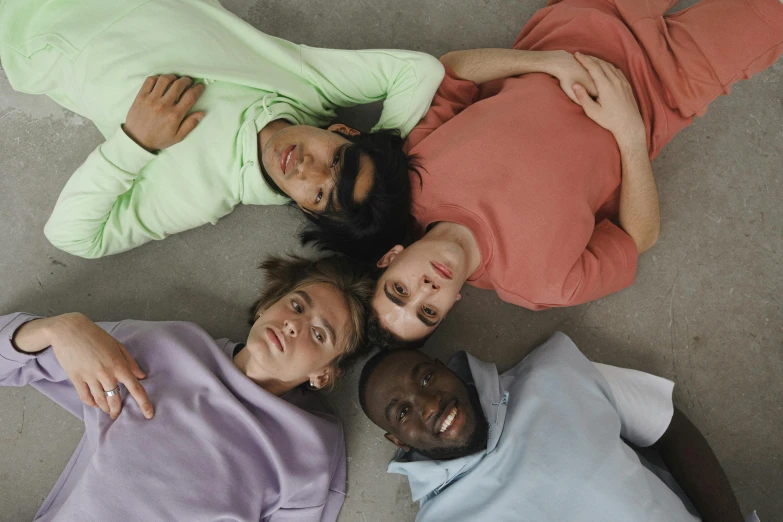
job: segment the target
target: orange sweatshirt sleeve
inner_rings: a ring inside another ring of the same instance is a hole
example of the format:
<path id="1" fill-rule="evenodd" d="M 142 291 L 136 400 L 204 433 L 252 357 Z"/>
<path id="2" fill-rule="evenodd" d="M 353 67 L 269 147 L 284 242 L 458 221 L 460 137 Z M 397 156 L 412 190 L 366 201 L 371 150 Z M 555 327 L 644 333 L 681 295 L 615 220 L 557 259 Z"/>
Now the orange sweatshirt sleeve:
<path id="1" fill-rule="evenodd" d="M 437 128 L 453 118 L 477 100 L 479 92 L 478 86 L 474 82 L 459 78 L 450 67 L 445 66 L 445 76 L 438 89 L 426 114 L 409 135 L 407 139 L 407 150 L 411 150 Z"/>
<path id="2" fill-rule="evenodd" d="M 629 286 L 634 282 L 638 259 L 638 251 L 633 239 L 620 228 L 609 220 L 603 220 L 595 228 L 587 246 L 568 274 L 563 287 L 563 296 L 567 298 L 564 302 L 555 304 L 559 306 L 571 306 L 598 299 Z"/>

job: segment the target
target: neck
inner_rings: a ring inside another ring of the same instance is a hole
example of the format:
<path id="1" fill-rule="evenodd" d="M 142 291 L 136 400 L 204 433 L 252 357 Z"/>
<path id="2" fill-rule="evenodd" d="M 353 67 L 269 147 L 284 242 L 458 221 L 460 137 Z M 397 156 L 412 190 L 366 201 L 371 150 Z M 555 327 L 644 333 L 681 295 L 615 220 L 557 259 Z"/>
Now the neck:
<path id="1" fill-rule="evenodd" d="M 264 147 L 270 138 L 281 129 L 291 126 L 291 124 L 284 120 L 273 120 L 261 129 L 258 135 L 258 141 L 259 159 L 261 157 Z"/>
<path id="2" fill-rule="evenodd" d="M 301 383 L 294 383 L 282 381 L 274 378 L 251 364 L 251 355 L 246 346 L 233 358 L 234 365 L 245 375 L 266 391 L 280 397 Z"/>
<path id="3" fill-rule="evenodd" d="M 463 283 L 477 270 L 481 263 L 481 254 L 477 243 L 471 231 L 466 226 L 451 222 L 437 222 L 426 234 L 423 239 L 428 239 L 449 242 L 462 251 L 463 254 L 461 266 L 462 270 L 459 275 Z"/>

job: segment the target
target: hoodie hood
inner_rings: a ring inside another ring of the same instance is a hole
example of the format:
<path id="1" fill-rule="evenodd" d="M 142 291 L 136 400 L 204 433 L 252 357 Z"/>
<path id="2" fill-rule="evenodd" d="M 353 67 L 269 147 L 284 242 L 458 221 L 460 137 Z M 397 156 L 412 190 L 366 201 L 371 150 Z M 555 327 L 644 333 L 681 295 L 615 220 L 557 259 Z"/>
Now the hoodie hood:
<path id="1" fill-rule="evenodd" d="M 448 460 L 434 460 L 417 452 L 400 450 L 387 468 L 387 472 L 402 474 L 408 477 L 413 500 L 421 501 L 439 493 L 443 489 L 472 469 L 496 448 L 503 429 L 509 396 L 508 392 L 503 388 L 495 364 L 482 361 L 461 350 L 449 360 L 447 367 L 469 386 L 474 386 L 477 392 L 483 413 L 489 424 L 489 433 L 487 449 L 464 457 Z"/>

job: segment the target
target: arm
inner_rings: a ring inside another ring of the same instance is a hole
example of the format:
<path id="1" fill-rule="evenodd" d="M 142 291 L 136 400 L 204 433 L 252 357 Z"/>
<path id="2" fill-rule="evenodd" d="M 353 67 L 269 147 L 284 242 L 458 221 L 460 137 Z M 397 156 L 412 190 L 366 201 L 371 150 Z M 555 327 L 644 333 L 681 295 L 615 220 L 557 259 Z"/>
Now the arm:
<path id="1" fill-rule="evenodd" d="M 743 518 L 739 506 L 726 476 L 717 458 L 702 434 L 682 412 L 675 408 L 671 423 L 661 438 L 652 446 L 660 455 L 669 471 L 683 489 L 699 512 L 705 522 L 732 521 L 741 522 Z"/>
<path id="2" fill-rule="evenodd" d="M 647 149 L 645 129 L 630 85 L 621 72 L 609 63 L 590 57 L 577 54 L 577 58 L 587 69 L 596 84 L 599 94 L 597 100 L 592 100 L 579 83 L 573 86 L 578 102 L 584 108 L 586 115 L 613 134 L 620 150 L 622 165 L 622 179 L 619 210 L 619 221 L 622 228 L 635 242 L 639 253 L 643 253 L 656 243 L 660 232 L 660 216 L 657 190 Z"/>
<path id="3" fill-rule="evenodd" d="M 54 246 L 75 255 L 92 258 L 123 251 L 151 240 L 165 238 L 166 232 L 155 230 L 154 219 L 144 219 L 139 215 L 137 199 L 144 191 L 137 185 L 137 177 L 144 167 L 156 158 L 155 152 L 180 142 L 192 131 L 203 116 L 200 112 L 187 115 L 204 90 L 203 86 L 192 86 L 192 81 L 186 77 L 178 79 L 172 75 L 147 78 L 130 110 L 125 124 L 108 140 L 96 149 L 67 182 L 44 229 L 45 235 Z M 164 214 L 166 209 L 158 209 L 159 213 Z"/>
<path id="4" fill-rule="evenodd" d="M 426 112 L 437 88 L 443 77 L 443 66 L 433 57 L 423 53 L 393 50 L 369 50 L 351 51 L 315 48 L 301 45 L 302 73 L 318 90 L 327 102 L 327 117 L 334 118 L 334 107 L 346 107 L 384 100 L 382 114 L 373 131 L 385 128 L 399 129 L 403 138 L 407 135 Z"/>
<path id="5" fill-rule="evenodd" d="M 458 77 L 479 84 L 498 79 L 532 73 L 545 73 L 559 79 L 562 90 L 575 102 L 577 101 L 571 86 L 576 83 L 582 84 L 592 96 L 598 95 L 593 81 L 584 67 L 568 51 L 531 51 L 511 49 L 474 49 L 445 53 L 440 59 L 443 64 L 451 68 Z"/>
<path id="6" fill-rule="evenodd" d="M 0 384 L 17 385 L 31 384 L 39 380 L 62 382 L 68 380 L 82 401 L 89 406 L 98 406 L 113 419 L 118 416 L 122 408 L 120 395 L 106 397 L 103 391 L 112 390 L 122 383 L 134 398 L 147 418 L 152 418 L 154 411 L 145 391 L 139 381 L 146 376 L 124 347 L 102 328 L 81 314 L 64 314 L 50 318 L 33 318 L 26 316 L 25 322 L 12 321 L 4 327 L 7 345 L 0 348 L 3 361 L 17 363 L 6 368 L 0 366 Z M 51 368 L 44 372 L 41 365 L 31 365 L 37 356 L 45 356 Z M 55 358 L 56 365 L 51 365 L 52 353 Z M 51 352 L 46 351 L 51 346 Z"/>

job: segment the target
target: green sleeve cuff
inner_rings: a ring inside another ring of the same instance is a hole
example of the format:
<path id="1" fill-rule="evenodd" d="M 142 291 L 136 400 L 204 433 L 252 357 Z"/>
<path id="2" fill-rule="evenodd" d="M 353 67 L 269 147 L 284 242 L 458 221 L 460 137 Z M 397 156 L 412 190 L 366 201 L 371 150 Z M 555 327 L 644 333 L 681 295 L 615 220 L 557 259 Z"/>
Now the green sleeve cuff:
<path id="1" fill-rule="evenodd" d="M 100 146 L 100 151 L 104 158 L 119 169 L 129 173 L 136 174 L 140 172 L 156 155 L 144 149 L 130 138 L 120 126 L 115 133 L 115 134 Z"/>

